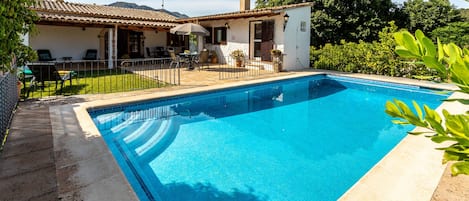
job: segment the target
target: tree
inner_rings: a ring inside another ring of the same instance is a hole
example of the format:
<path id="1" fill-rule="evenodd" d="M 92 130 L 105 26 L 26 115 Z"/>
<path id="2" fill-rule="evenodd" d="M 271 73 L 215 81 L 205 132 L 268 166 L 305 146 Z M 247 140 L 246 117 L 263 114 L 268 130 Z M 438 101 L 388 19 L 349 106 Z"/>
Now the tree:
<path id="1" fill-rule="evenodd" d="M 21 65 L 35 57 L 34 51 L 29 47 L 22 44 L 21 36 L 32 31 L 34 22 L 37 18 L 37 15 L 29 7 L 33 5 L 35 1 L 33 0 L 9 0 L 1 2 L 0 7 L 0 69 L 11 71 L 12 69 L 11 63 L 15 57 L 19 65 Z"/>
<path id="2" fill-rule="evenodd" d="M 399 120 L 394 120 L 394 123 L 401 124 L 410 124 L 426 129 L 422 132 L 417 132 L 409 133 L 414 135 L 425 134 L 434 142 L 439 143 L 448 141 L 453 143 L 452 145 L 438 149 L 444 150 L 443 163 L 451 161 L 456 161 L 451 167 L 452 175 L 464 174 L 469 175 L 469 111 L 464 111 L 460 114 L 452 114 L 443 108 L 442 115 L 423 104 L 423 111 L 421 106 L 414 101 L 413 104 L 413 110 L 405 103 L 398 100 L 386 102 L 386 108 L 385 112 L 391 116 L 399 118 Z M 443 44 L 437 39 L 437 46 L 418 29 L 414 36 L 405 30 L 394 34 L 397 43 L 396 52 L 399 56 L 423 62 L 426 66 L 437 71 L 443 79 L 449 79 L 459 87 L 459 92 L 469 95 L 469 50 L 460 48 L 453 43 Z M 445 101 L 456 101 L 469 106 L 469 99 L 453 99 Z"/>
<path id="3" fill-rule="evenodd" d="M 256 8 L 262 8 L 278 6 L 294 4 L 305 2 L 302 0 L 256 0 L 255 5 L 256 3 Z M 310 0 L 306 2 L 311 2 L 311 0 Z"/>
<path id="4" fill-rule="evenodd" d="M 329 43 L 338 44 L 343 39 L 352 42 L 357 42 L 361 40 L 368 42 L 378 39 L 378 32 L 387 25 L 394 15 L 393 12 L 397 10 L 397 7 L 389 0 L 320 0 L 315 2 L 314 8 L 312 12 L 311 20 L 312 30 L 312 40 L 313 45 L 317 46 Z"/>
<path id="5" fill-rule="evenodd" d="M 459 9 L 460 14 L 462 19 L 462 21 L 469 21 L 469 9 L 465 8 L 467 9 Z"/>
<path id="6" fill-rule="evenodd" d="M 430 0 L 426 1 L 422 0 L 409 0 L 404 3 L 403 12 L 408 15 L 409 24 L 407 28 L 412 32 L 416 31 L 418 28 L 424 32 L 430 32 L 438 27 L 446 26 L 448 23 L 453 22 L 460 21 L 461 17 L 459 11 L 454 8 L 450 3 L 449 0 Z"/>
<path id="7" fill-rule="evenodd" d="M 461 47 L 469 47 L 469 22 L 452 22 L 454 23 L 449 23 L 447 26 L 441 27 L 435 29 L 431 32 L 431 36 L 434 41 L 438 38 L 439 38 L 441 42 L 446 43 L 453 42 L 457 45 Z"/>
<path id="8" fill-rule="evenodd" d="M 378 32 L 387 25 L 388 22 L 394 19 L 399 19 L 397 13 L 401 10 L 390 0 L 309 0 L 306 2 L 314 2 L 311 17 L 311 43 L 315 46 L 320 46 L 328 43 L 339 44 L 343 39 L 349 42 L 357 42 L 361 40 L 369 42 L 378 39 Z M 273 6 L 285 5 L 304 2 L 303 0 L 256 0 L 256 7 L 261 8 Z M 403 20 L 397 20 L 398 22 Z"/>

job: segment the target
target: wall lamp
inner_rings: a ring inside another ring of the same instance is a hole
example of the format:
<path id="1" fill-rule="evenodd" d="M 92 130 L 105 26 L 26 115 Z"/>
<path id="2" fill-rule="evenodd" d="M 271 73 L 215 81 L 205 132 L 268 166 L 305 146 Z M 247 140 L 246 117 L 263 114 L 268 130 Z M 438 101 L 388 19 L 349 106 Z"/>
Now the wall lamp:
<path id="1" fill-rule="evenodd" d="M 225 28 L 228 29 L 230 29 L 230 27 L 228 23 L 226 22 L 225 24 Z"/>
<path id="2" fill-rule="evenodd" d="M 290 16 L 286 13 L 285 14 L 283 17 L 284 19 L 283 31 L 285 31 L 286 26 Z"/>

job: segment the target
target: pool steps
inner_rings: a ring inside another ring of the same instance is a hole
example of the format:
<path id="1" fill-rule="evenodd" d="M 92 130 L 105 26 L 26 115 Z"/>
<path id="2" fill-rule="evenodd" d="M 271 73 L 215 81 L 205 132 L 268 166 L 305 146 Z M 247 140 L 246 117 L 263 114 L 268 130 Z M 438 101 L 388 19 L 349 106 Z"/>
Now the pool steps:
<path id="1" fill-rule="evenodd" d="M 157 144 L 162 139 L 169 129 L 172 120 L 163 120 L 157 132 L 147 141 L 142 145 L 136 148 L 135 151 L 139 157 L 143 155 L 149 150 Z"/>

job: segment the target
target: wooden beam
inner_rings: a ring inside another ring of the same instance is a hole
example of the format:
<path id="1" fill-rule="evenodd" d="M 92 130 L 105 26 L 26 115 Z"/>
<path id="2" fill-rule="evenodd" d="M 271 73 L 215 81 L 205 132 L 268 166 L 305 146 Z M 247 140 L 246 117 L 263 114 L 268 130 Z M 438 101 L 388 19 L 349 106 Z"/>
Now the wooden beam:
<path id="1" fill-rule="evenodd" d="M 62 22 L 52 21 L 39 21 L 35 23 L 38 25 L 44 25 L 61 26 L 65 26 L 82 27 L 87 27 L 104 28 L 111 28 L 115 27 L 113 25 L 101 24 L 97 24 L 79 23 Z"/>

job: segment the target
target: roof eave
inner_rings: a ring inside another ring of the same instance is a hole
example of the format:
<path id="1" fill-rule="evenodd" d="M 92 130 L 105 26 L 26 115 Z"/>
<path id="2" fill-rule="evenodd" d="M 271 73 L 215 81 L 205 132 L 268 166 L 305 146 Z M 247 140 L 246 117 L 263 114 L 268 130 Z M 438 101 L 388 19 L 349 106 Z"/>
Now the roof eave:
<path id="1" fill-rule="evenodd" d="M 247 18 L 256 17 L 273 16 L 283 12 L 286 10 L 291 9 L 302 7 L 306 7 L 308 6 L 310 7 L 314 5 L 312 2 L 305 2 L 307 3 L 294 4 L 281 6 L 273 7 L 258 9 L 243 11 L 225 13 L 212 15 L 202 16 L 189 18 L 177 19 L 176 22 L 182 22 L 180 23 L 191 22 L 203 21 L 216 20 L 223 20 L 232 19 Z"/>

